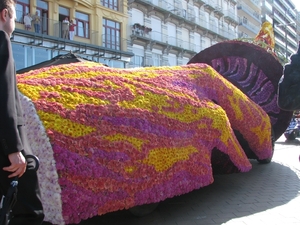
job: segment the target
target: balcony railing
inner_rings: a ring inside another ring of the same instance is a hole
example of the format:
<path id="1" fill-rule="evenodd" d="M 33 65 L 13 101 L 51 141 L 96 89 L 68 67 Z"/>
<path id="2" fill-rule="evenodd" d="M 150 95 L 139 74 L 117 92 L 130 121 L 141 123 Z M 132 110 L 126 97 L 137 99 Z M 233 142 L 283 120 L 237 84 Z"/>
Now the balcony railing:
<path id="1" fill-rule="evenodd" d="M 220 16 L 220 17 L 224 15 L 224 12 L 221 6 L 217 5 L 215 7 L 214 13 Z"/>
<path id="2" fill-rule="evenodd" d="M 165 14 L 167 13 L 171 13 L 170 15 L 179 19 L 183 19 L 187 23 L 200 26 L 202 28 L 213 32 L 215 34 L 218 28 L 216 28 L 203 18 L 196 17 L 195 12 L 192 6 L 189 4 L 187 9 L 183 9 L 181 1 L 175 1 L 174 5 L 164 0 L 159 0 L 157 5 L 157 2 L 153 0 L 133 0 L 128 3 L 135 2 L 153 6 L 148 9 L 152 10 L 154 6 L 156 10 L 160 11 Z M 230 18 L 231 22 L 235 24 L 239 24 L 239 20 L 237 16 L 236 16 L 234 12 L 227 13 L 219 6 L 212 2 L 208 0 L 195 0 L 195 3 L 202 4 L 210 10 L 214 10 L 214 12 L 220 16 L 227 15 L 228 18 Z M 142 34 L 142 31 L 137 31 L 136 34 L 142 36 L 149 37 L 149 35 Z M 228 35 L 224 36 L 225 39 L 231 39 L 232 35 L 228 34 Z"/>
<path id="3" fill-rule="evenodd" d="M 82 28 L 84 27 L 75 27 L 75 33 L 74 42 L 80 42 L 80 45 L 85 44 L 90 44 L 104 47 L 111 50 L 122 51 L 127 51 L 127 40 L 122 38 L 104 34 L 100 36 L 98 31 L 87 29 Z M 40 25 L 40 32 L 36 34 L 33 23 L 30 30 L 28 30 L 29 34 L 31 31 L 34 36 L 44 35 L 48 35 L 53 37 L 57 37 L 59 41 L 65 41 L 63 40 L 72 41 L 68 39 L 63 39 L 62 32 L 62 21 L 53 20 L 46 18 L 42 18 Z M 17 28 L 26 30 L 23 21 L 23 12 L 17 12 Z M 77 31 L 76 33 L 76 29 L 78 29 Z"/>
<path id="4" fill-rule="evenodd" d="M 260 16 L 258 12 L 257 12 L 252 9 L 247 5 L 243 3 L 239 3 L 237 9 L 242 10 L 255 19 L 259 22 L 261 22 L 260 20 Z"/>
<path id="5" fill-rule="evenodd" d="M 238 38 L 249 38 L 248 34 L 247 34 L 243 32 L 239 32 L 238 34 Z"/>
<path id="6" fill-rule="evenodd" d="M 158 44 L 165 45 L 169 45 L 174 47 L 175 48 L 187 50 L 193 52 L 195 52 L 195 49 L 200 49 L 201 47 L 200 45 L 196 45 L 187 41 L 183 41 L 182 39 L 176 38 L 176 37 L 160 33 L 160 32 L 153 31 L 145 32 L 142 30 L 134 28 L 136 26 L 131 26 L 132 33 L 131 35 L 132 37 L 144 39 L 146 41 L 152 40 Z"/>
<path id="7" fill-rule="evenodd" d="M 239 17 L 233 12 L 235 11 L 229 10 L 228 10 L 224 12 L 224 19 L 231 22 L 231 23 L 238 24 L 239 24 Z"/>
<path id="8" fill-rule="evenodd" d="M 132 33 L 131 34 L 132 37 L 143 39 L 148 42 L 150 41 L 150 40 L 162 45 L 170 45 L 174 48 L 184 49 L 189 51 L 196 52 L 200 49 L 201 49 L 201 44 L 197 45 L 192 43 L 188 41 L 183 41 L 182 38 L 179 38 L 161 33 L 159 32 L 153 31 L 148 28 L 148 32 L 144 32 L 145 26 L 139 26 L 143 28 L 137 30 L 136 25 L 131 25 L 130 28 Z M 227 28 L 220 27 L 215 25 L 214 21 L 210 21 L 209 23 L 205 21 L 200 21 L 199 18 L 196 18 L 196 22 L 199 22 L 199 25 L 204 27 L 211 33 L 216 34 L 214 35 L 219 35 L 227 39 L 233 39 L 237 38 L 237 35 L 235 31 L 226 29 Z M 197 49 L 197 51 L 194 50 Z"/>
<path id="9" fill-rule="evenodd" d="M 206 9 L 211 11 L 215 9 L 216 7 L 215 3 L 211 3 L 213 2 L 207 0 L 206 4 L 204 6 Z"/>
<path id="10" fill-rule="evenodd" d="M 248 21 L 246 21 L 241 18 L 240 17 L 240 21 L 239 25 L 246 27 L 247 29 L 251 31 L 255 34 L 256 34 L 258 33 L 260 28 L 256 26 L 247 20 Z"/>
<path id="11" fill-rule="evenodd" d="M 199 4 L 202 5 L 207 3 L 209 1 L 207 0 L 194 0 L 194 2 Z"/>

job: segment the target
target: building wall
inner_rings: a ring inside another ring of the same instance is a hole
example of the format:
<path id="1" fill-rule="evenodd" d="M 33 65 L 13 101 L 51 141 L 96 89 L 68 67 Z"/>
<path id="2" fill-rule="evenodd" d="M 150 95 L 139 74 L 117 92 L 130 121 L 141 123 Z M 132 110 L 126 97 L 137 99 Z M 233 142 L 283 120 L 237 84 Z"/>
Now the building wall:
<path id="1" fill-rule="evenodd" d="M 252 38 L 256 36 L 259 31 L 261 24 L 261 1 L 259 0 L 242 0 L 238 3 L 237 7 L 238 15 L 240 21 L 239 28 L 239 37 L 242 38 Z"/>
<path id="2" fill-rule="evenodd" d="M 128 13 L 129 17 L 128 24 L 129 36 L 128 49 L 135 53 L 136 50 L 139 55 L 132 58 L 130 67 L 143 66 L 152 66 L 179 65 L 186 64 L 195 54 L 208 47 L 221 41 L 237 38 L 237 27 L 239 22 L 236 13 L 236 1 L 215 0 L 211 1 L 203 0 L 186 1 L 172 0 L 151 0 L 147 1 L 131 0 L 128 5 L 129 7 Z M 140 50 L 144 49 L 144 55 Z"/>
<path id="3" fill-rule="evenodd" d="M 113 3 L 113 0 L 18 0 L 21 5 L 29 1 L 28 9 L 24 7 L 17 11 L 18 22 L 16 26 L 16 31 L 12 37 L 12 41 L 18 69 L 30 66 L 51 58 L 59 54 L 64 54 L 71 51 L 94 61 L 101 62 L 113 67 L 164 66 L 180 65 L 185 64 L 196 54 L 207 47 L 222 41 L 239 38 L 254 38 L 258 32 L 263 21 L 267 20 L 274 23 L 274 27 L 276 42 L 276 49 L 284 55 L 286 47 L 288 54 L 293 53 L 297 47 L 298 37 L 300 33 L 294 26 L 284 26 L 297 20 L 297 14 L 293 11 L 294 6 L 291 0 L 165 0 L 138 0 L 118 1 L 119 9 L 114 9 L 103 2 Z M 73 41 L 62 38 L 61 22 L 65 16 L 78 20 L 82 13 L 88 17 L 88 36 L 76 35 Z M 43 28 L 41 33 L 36 34 L 33 27 L 30 31 L 25 31 L 22 17 L 28 11 L 33 14 L 38 10 L 43 16 Z M 118 25 L 119 35 L 104 33 L 105 23 L 113 23 Z M 45 11 L 45 4 L 49 6 Z M 288 41 L 286 46 L 285 37 Z"/>
<path id="4" fill-rule="evenodd" d="M 297 37 L 296 25 L 297 15 L 294 4 L 289 0 L 273 0 L 273 23 L 274 27 L 275 37 L 276 48 L 288 59 L 289 55 L 295 52 L 298 44 Z"/>
<path id="5" fill-rule="evenodd" d="M 35 0 L 19 0 L 17 3 L 17 18 L 16 30 L 12 39 L 13 48 L 16 50 L 15 55 L 17 63 L 17 69 L 21 69 L 51 58 L 59 54 L 64 54 L 71 51 L 80 54 L 85 57 L 95 61 L 102 62 L 111 66 L 120 67 L 125 67 L 132 54 L 127 49 L 127 23 L 128 19 L 127 8 L 127 1 L 119 1 L 119 9 L 116 11 L 102 5 L 100 0 L 82 0 L 78 1 L 74 0 L 49 0 L 45 1 Z M 78 31 L 78 35 L 75 35 L 74 41 L 68 40 L 62 38 L 62 21 L 66 16 L 72 19 L 76 19 L 78 23 L 76 28 Z M 107 34 L 103 34 L 103 18 L 120 24 L 118 37 L 120 39 L 112 45 L 107 45 L 107 41 L 111 41 Z M 42 17 L 41 28 L 40 33 L 36 33 L 33 24 L 29 31 L 25 31 L 23 21 L 23 17 L 26 12 L 30 12 L 33 16 L 37 10 Z M 83 20 L 87 20 L 87 27 L 80 29 L 78 22 L 83 15 Z M 83 36 L 79 34 L 79 28 L 82 32 Z M 43 6 L 48 4 L 48 8 Z M 41 9 L 42 6 L 47 9 Z"/>
<path id="6" fill-rule="evenodd" d="M 276 53 L 283 63 L 288 62 L 290 55 L 296 51 L 298 45 L 299 37 L 299 17 L 297 16 L 299 13 L 295 8 L 295 6 L 291 0 L 263 0 L 262 9 L 263 14 L 262 17 L 262 21 L 268 21 L 272 22 L 274 31 L 275 39 L 275 49 Z"/>

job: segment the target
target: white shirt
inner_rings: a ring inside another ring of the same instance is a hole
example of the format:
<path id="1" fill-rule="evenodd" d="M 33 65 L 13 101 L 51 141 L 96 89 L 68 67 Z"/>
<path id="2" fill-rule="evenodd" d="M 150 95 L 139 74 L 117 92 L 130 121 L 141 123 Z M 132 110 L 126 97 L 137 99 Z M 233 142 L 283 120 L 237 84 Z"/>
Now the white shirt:
<path id="1" fill-rule="evenodd" d="M 25 15 L 24 18 L 24 24 L 27 25 L 31 25 L 32 18 L 28 15 Z"/>

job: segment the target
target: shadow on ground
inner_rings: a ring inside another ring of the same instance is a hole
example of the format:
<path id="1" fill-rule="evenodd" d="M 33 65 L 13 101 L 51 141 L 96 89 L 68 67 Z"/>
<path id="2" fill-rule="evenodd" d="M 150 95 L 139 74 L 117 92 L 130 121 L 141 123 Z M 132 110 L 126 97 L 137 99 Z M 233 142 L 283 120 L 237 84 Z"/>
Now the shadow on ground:
<path id="1" fill-rule="evenodd" d="M 300 145 L 300 143 L 299 139 L 291 140 L 282 139 L 277 141 L 276 140 L 276 144 L 291 145 Z"/>
<path id="2" fill-rule="evenodd" d="M 155 211 L 148 215 L 143 217 L 135 217 L 127 210 L 118 211 L 95 217 L 81 222 L 80 225 L 165 225 L 188 224 L 212 224 L 211 221 L 215 221 L 215 224 L 222 224 L 232 219 L 254 214 L 260 212 L 285 204 L 297 196 L 300 186 L 295 186 L 295 179 L 299 180 L 297 174 L 288 167 L 275 162 L 268 164 L 258 164 L 255 160 L 251 161 L 253 168 L 250 172 L 215 176 L 215 180 L 213 184 L 187 194 L 168 199 L 160 203 Z"/>

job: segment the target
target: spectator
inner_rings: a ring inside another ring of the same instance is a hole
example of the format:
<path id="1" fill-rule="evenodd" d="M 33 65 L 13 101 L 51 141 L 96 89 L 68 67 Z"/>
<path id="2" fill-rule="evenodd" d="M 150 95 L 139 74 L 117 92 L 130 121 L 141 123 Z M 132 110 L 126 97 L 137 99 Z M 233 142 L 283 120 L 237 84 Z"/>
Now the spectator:
<path id="1" fill-rule="evenodd" d="M 32 19 L 30 15 L 30 13 L 27 13 L 24 17 L 24 21 L 25 29 L 27 30 L 31 30 L 31 25 Z"/>
<path id="2" fill-rule="evenodd" d="M 36 33 L 40 33 L 40 25 L 41 19 L 39 15 L 38 16 L 38 11 L 36 11 L 36 13 L 33 18 L 35 31 Z"/>
<path id="3" fill-rule="evenodd" d="M 67 16 L 62 22 L 62 31 L 63 33 L 62 38 L 69 39 L 68 37 L 69 33 L 69 21 Z"/>
<path id="4" fill-rule="evenodd" d="M 76 24 L 76 20 L 74 19 L 70 21 L 69 30 L 69 36 L 70 40 L 73 40 L 74 38 L 75 28 Z"/>

